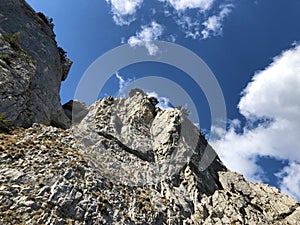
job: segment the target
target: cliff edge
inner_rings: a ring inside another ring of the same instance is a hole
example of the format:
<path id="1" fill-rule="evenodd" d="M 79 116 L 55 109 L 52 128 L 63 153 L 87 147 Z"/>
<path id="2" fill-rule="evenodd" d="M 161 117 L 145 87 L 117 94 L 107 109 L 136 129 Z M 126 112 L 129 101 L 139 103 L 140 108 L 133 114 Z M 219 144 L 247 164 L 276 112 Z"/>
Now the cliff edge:
<path id="1" fill-rule="evenodd" d="M 66 57 L 63 49 L 58 47 L 56 42 L 51 20 L 46 17 L 41 13 L 35 13 L 33 9 L 23 0 L 6 0 L 0 2 L 0 74 L 0 114 L 5 113 L 12 125 L 30 127 L 34 122 L 66 128 L 70 126 L 70 121 L 65 115 L 60 103 L 60 98 L 59 94 L 61 82 L 66 79 L 68 73 L 72 62 Z"/>

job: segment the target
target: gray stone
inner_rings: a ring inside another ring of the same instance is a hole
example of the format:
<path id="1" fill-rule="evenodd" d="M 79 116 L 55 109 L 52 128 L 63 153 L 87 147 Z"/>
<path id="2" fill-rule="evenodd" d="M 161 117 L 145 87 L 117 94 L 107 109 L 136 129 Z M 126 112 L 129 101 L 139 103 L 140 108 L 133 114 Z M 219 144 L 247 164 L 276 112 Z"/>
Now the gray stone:
<path id="1" fill-rule="evenodd" d="M 59 94 L 61 81 L 65 79 L 72 63 L 70 60 L 65 57 L 62 49 L 57 47 L 54 34 L 50 23 L 41 13 L 36 14 L 30 6 L 23 0 L 7 0 L 0 2 L 0 21 L 1 25 L 0 30 L 0 71 L 1 75 L 0 80 L 0 114 L 5 113 L 11 124 L 21 126 L 28 127 L 35 122 L 66 128 L 70 126 L 70 121 L 65 115 L 60 103 L 60 98 Z"/>
<path id="2" fill-rule="evenodd" d="M 143 125 L 137 127 L 146 133 L 136 131 L 133 125 L 139 124 L 136 120 L 132 120 L 130 125 L 122 121 L 128 117 L 118 113 L 121 123 L 127 125 L 134 136 L 153 137 L 144 142 L 153 151 L 155 162 L 146 161 L 124 148 L 127 136 L 112 129 L 108 129 L 112 136 L 98 135 L 96 142 L 92 142 L 92 146 L 87 147 L 74 138 L 75 132 L 71 129 L 63 130 L 48 126 L 37 124 L 28 129 L 22 129 L 13 135 L 6 134 L 1 143 L 3 149 L 0 153 L 12 156 L 22 149 L 24 153 L 23 160 L 16 160 L 10 161 L 5 158 L 1 158 L 0 171 L 1 182 L 0 189 L 0 216 L 4 224 L 17 224 L 24 220 L 29 224 L 175 224 L 297 224 L 299 220 L 299 203 L 291 197 L 280 193 L 277 189 L 264 184 L 247 182 L 240 174 L 228 171 L 217 157 L 213 163 L 207 170 L 201 171 L 193 158 L 203 151 L 193 151 L 194 156 L 187 158 L 183 164 L 178 164 L 178 168 L 172 170 L 173 176 L 169 174 L 168 169 L 159 171 L 161 178 L 149 178 L 148 182 L 135 182 L 139 176 L 143 179 L 143 170 L 150 169 L 157 164 L 168 167 L 168 154 L 164 155 L 159 153 L 154 146 L 160 146 L 161 152 L 168 152 L 170 146 L 181 143 L 182 148 L 187 148 L 191 142 L 184 141 L 164 133 L 164 128 L 172 134 L 179 130 L 173 128 L 180 125 L 177 120 L 181 121 L 181 114 L 176 109 L 158 112 L 150 122 L 141 121 Z M 114 108 L 120 107 L 119 102 L 132 106 L 131 102 L 141 98 L 140 105 L 145 96 L 123 100 L 117 99 L 103 100 L 90 107 L 106 107 L 115 103 Z M 92 125 L 92 117 L 90 113 L 81 123 L 88 127 L 97 126 L 97 121 Z M 125 169 L 109 167 L 110 163 L 122 162 Z M 101 114 L 101 121 L 106 122 L 105 114 Z M 98 148 L 104 148 L 102 156 Z M 204 145 L 202 138 L 198 145 Z M 134 168 L 138 173 L 132 175 Z M 154 172 L 146 175 L 158 175 Z M 114 135 L 118 136 L 118 140 L 114 139 Z M 145 108 L 139 105 L 137 109 Z M 109 121 L 110 127 L 115 127 Z M 111 171 L 117 174 L 112 176 Z M 109 160 L 103 156 L 109 156 Z"/>

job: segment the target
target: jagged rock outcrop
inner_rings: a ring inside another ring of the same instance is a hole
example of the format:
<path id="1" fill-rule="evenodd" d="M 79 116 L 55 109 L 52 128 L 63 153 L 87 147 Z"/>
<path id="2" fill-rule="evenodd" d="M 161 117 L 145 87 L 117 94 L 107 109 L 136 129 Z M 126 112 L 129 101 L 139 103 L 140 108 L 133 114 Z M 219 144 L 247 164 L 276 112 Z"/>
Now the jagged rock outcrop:
<path id="1" fill-rule="evenodd" d="M 0 74 L 0 114 L 5 113 L 11 124 L 21 126 L 27 127 L 31 126 L 34 122 L 66 128 L 70 126 L 70 121 L 65 115 L 60 103 L 60 98 L 59 94 L 61 81 L 66 79 L 69 70 L 72 63 L 65 55 L 63 49 L 58 47 L 55 39 L 55 35 L 52 29 L 54 24 L 41 13 L 35 13 L 31 7 L 23 0 L 6 0 L 0 2 Z"/>
<path id="2" fill-rule="evenodd" d="M 179 109 L 162 110 L 154 106 L 158 103 L 141 92 L 136 92 L 127 99 L 115 99 L 111 97 L 100 100 L 89 107 L 89 111 L 82 121 L 71 129 L 65 130 L 43 125 L 35 124 L 29 129 L 17 128 L 8 133 L 0 133 L 0 219 L 3 224 L 72 224 L 184 224 L 279 224 L 299 224 L 300 214 L 300 207 L 298 202 L 292 198 L 267 185 L 245 181 L 241 175 L 227 170 L 217 156 L 207 168 L 202 168 L 199 164 L 207 143 L 196 127 L 186 119 Z"/>

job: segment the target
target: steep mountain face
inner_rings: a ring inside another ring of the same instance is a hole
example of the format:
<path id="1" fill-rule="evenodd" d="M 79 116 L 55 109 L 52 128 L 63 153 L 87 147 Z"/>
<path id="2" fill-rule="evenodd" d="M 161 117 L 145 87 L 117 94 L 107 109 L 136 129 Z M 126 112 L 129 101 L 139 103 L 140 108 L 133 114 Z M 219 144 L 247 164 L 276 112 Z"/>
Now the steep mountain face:
<path id="1" fill-rule="evenodd" d="M 23 126 L 28 127 L 35 122 L 66 128 L 70 126 L 70 121 L 65 115 L 60 104 L 60 98 L 59 94 L 61 81 L 66 79 L 68 73 L 71 65 L 71 61 L 65 57 L 65 53 L 62 49 L 57 47 L 55 36 L 52 29 L 53 25 L 50 20 L 41 13 L 35 13 L 29 5 L 23 0 L 2 0 L 0 3 L 0 71 L 0 113 L 6 113 L 6 115 L 13 125 Z"/>
<path id="2" fill-rule="evenodd" d="M 187 118 L 185 111 L 179 108 L 163 110 L 156 107 L 157 99 L 147 96 L 141 89 L 133 89 L 129 94 L 129 99 L 108 97 L 98 101 L 89 107 L 77 101 L 70 101 L 62 107 L 59 102 L 60 82 L 66 78 L 71 62 L 66 58 L 63 50 L 57 47 L 51 21 L 42 14 L 37 14 L 22 0 L 2 0 L 0 4 L 0 73 L 0 224 L 91 224 L 153 224 L 157 225 L 198 224 L 300 224 L 300 207 L 298 202 L 289 196 L 282 194 L 275 188 L 263 184 L 247 182 L 242 175 L 229 171 L 223 164 L 201 133 Z M 4 112 L 15 127 L 5 127 L 2 118 Z M 72 119 L 73 124 L 71 128 L 64 130 L 56 127 L 68 128 Z"/>
<path id="3" fill-rule="evenodd" d="M 188 121 L 179 109 L 162 110 L 155 107 L 156 100 L 147 96 L 140 90 L 134 91 L 128 99 L 115 99 L 111 97 L 100 100 L 88 108 L 88 112 L 81 122 L 77 121 L 72 129 L 63 130 L 49 126 L 34 124 L 30 129 L 16 128 L 7 133 L 0 132 L 0 219 L 3 224 L 175 224 L 300 224 L 300 207 L 296 200 L 281 193 L 275 188 L 263 184 L 247 182 L 241 175 L 227 170 L 217 156 L 206 169 L 200 166 L 207 143 L 196 127 Z"/>

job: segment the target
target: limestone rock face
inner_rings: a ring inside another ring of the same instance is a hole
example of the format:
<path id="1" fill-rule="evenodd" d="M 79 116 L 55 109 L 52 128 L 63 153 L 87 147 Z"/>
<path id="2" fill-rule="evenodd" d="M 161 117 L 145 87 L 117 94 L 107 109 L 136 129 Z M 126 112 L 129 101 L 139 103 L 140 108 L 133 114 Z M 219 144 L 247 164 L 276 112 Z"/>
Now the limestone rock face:
<path id="1" fill-rule="evenodd" d="M 149 224 L 157 225 L 197 224 L 218 224 L 271 224 L 299 224 L 300 212 L 299 202 L 290 197 L 280 193 L 277 189 L 264 184 L 248 182 L 239 174 L 227 170 L 217 156 L 206 168 L 201 165 L 201 158 L 205 156 L 208 144 L 197 128 L 177 109 L 162 110 L 154 106 L 158 102 L 141 92 L 137 92 L 126 99 L 115 99 L 111 97 L 100 100 L 89 107 L 87 115 L 70 129 L 64 130 L 54 127 L 36 124 L 27 129 L 16 128 L 7 133 L 0 131 L 0 224 L 20 224 L 25 221 L 29 224 Z"/>
<path id="2" fill-rule="evenodd" d="M 34 12 L 30 6 L 23 0 L 6 0 L 0 2 L 0 74 L 0 113 L 6 113 L 6 115 L 13 125 L 28 127 L 35 122 L 66 128 L 70 126 L 70 121 L 65 115 L 60 103 L 60 98 L 59 94 L 61 81 L 66 79 L 68 73 L 72 62 L 65 57 L 65 53 L 62 49 L 57 47 L 55 36 L 52 29 L 53 25 L 43 14 Z"/>

